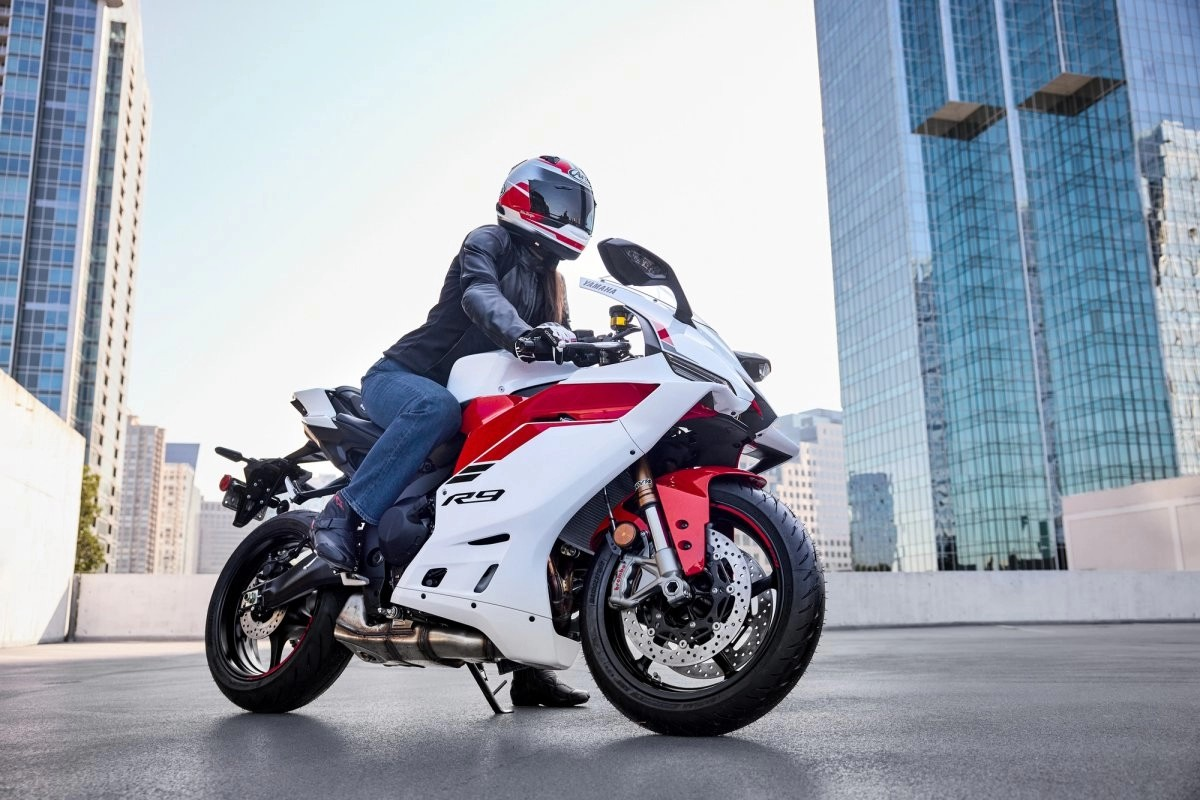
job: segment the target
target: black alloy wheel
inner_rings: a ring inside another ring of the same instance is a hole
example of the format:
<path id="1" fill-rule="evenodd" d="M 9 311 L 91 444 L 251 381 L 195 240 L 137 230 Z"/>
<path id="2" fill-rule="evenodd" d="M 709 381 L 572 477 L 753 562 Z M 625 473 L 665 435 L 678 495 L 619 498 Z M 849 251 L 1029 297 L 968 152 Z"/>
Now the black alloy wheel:
<path id="1" fill-rule="evenodd" d="M 771 495 L 741 484 L 713 484 L 705 571 L 689 578 L 692 600 L 672 608 L 657 591 L 631 610 L 612 608 L 608 602 L 615 578 L 627 593 L 654 575 L 639 575 L 632 561 L 612 547 L 603 547 L 596 557 L 589 575 L 581 627 L 585 655 L 594 678 L 610 702 L 632 720 L 656 732 L 677 735 L 719 735 L 747 725 L 767 713 L 789 693 L 806 670 L 819 641 L 824 611 L 824 578 L 813 543 L 791 511 Z"/>
<path id="2" fill-rule="evenodd" d="M 333 627 L 348 591 L 335 589 L 310 593 L 280 608 L 264 610 L 258 600 L 257 588 L 312 553 L 308 533 L 313 511 L 293 511 L 275 517 L 259 526 L 238 546 L 218 578 L 210 602 L 205 633 L 206 651 L 210 672 L 223 694 L 241 708 L 258 713 L 284 713 L 308 704 L 326 690 L 343 671 L 353 654 L 333 638 Z"/>

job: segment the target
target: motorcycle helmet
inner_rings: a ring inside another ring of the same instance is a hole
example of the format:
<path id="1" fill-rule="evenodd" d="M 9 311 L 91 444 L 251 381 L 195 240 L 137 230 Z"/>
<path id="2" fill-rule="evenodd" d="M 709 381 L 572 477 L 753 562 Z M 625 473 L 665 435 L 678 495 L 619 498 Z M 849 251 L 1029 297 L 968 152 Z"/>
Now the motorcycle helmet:
<path id="1" fill-rule="evenodd" d="M 497 207 L 498 223 L 532 239 L 560 259 L 573 260 L 583 251 L 592 233 L 594 214 L 594 200 L 590 183 L 582 171 L 567 160 L 552 156 L 542 156 L 519 163 L 511 170 L 503 185 Z"/>

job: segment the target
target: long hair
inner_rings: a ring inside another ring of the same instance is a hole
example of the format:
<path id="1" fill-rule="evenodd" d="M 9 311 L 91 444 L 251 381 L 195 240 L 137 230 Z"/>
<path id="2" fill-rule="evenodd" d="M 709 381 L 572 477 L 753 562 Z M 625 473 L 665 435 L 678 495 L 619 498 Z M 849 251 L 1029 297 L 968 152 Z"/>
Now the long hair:
<path id="1" fill-rule="evenodd" d="M 547 313 L 547 320 L 569 327 L 569 310 L 566 298 L 565 278 L 555 269 L 545 274 L 543 282 L 543 288 Z"/>

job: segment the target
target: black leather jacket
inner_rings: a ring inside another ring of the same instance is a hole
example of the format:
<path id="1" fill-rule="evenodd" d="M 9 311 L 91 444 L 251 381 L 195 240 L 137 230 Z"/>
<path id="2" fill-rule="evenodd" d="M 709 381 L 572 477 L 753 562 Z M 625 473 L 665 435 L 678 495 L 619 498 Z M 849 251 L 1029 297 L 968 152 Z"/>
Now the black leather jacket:
<path id="1" fill-rule="evenodd" d="M 503 348 L 511 351 L 517 338 L 541 322 L 555 321 L 567 324 L 564 302 L 564 320 L 554 320 L 549 288 L 563 279 L 557 273 L 558 260 L 532 245 L 528 240 L 498 225 L 485 225 L 467 235 L 458 254 L 452 261 L 438 300 L 430 311 L 425 324 L 405 335 L 383 354 L 414 372 L 446 386 L 452 365 L 461 357 Z"/>

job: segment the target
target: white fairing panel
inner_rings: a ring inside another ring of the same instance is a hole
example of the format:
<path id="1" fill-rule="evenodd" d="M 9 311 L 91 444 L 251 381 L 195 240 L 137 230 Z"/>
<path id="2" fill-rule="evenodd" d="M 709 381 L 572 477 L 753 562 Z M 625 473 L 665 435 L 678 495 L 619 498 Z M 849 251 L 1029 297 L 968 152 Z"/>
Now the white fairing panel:
<path id="1" fill-rule="evenodd" d="M 337 413 L 330 401 L 326 389 L 320 388 L 296 391 L 292 397 L 303 406 L 306 412 L 303 417 L 304 425 L 328 428 L 336 428 L 333 418 Z"/>
<path id="2" fill-rule="evenodd" d="M 758 433 L 755 438 L 756 443 L 784 453 L 793 458 L 799 454 L 799 446 L 775 427 L 775 422 L 769 427 Z"/>
<path id="3" fill-rule="evenodd" d="M 619 421 L 565 423 L 545 430 L 469 483 L 445 484 L 438 491 L 434 533 L 405 571 L 392 598 L 400 604 L 480 629 L 510 660 L 554 668 L 568 667 L 578 654 L 578 643 L 554 633 L 550 615 L 546 569 L 547 557 L 567 521 L 588 500 L 656 443 L 687 411 L 712 390 L 713 384 L 690 381 L 673 373 L 660 355 L 599 368 L 574 370 L 564 384 L 613 383 L 652 383 L 659 387 Z M 455 496 L 467 493 L 489 493 L 504 490 L 496 501 L 459 503 Z M 427 571 L 442 568 L 448 571 L 436 589 L 421 585 Z M 498 565 L 485 590 L 474 590 L 492 564 Z M 508 540 L 490 544 L 469 543 L 508 533 Z M 545 376 L 526 385 L 548 382 Z"/>
<path id="4" fill-rule="evenodd" d="M 505 394 L 511 394 L 521 389 L 564 380 L 580 370 L 572 364 L 558 365 L 552 362 L 523 362 L 514 355 L 502 350 L 462 357 L 452 367 L 447 386 L 448 390 L 461 402 L 483 396 Z"/>

